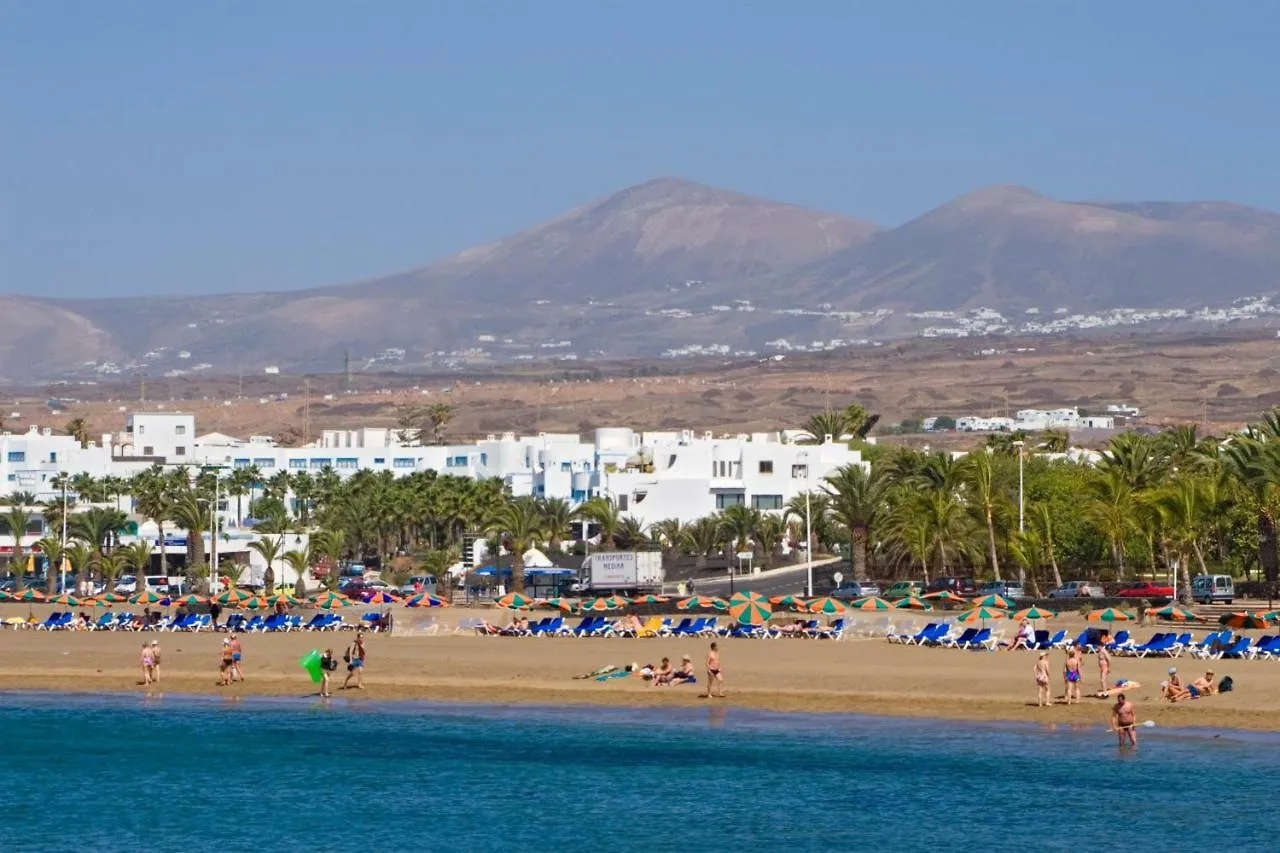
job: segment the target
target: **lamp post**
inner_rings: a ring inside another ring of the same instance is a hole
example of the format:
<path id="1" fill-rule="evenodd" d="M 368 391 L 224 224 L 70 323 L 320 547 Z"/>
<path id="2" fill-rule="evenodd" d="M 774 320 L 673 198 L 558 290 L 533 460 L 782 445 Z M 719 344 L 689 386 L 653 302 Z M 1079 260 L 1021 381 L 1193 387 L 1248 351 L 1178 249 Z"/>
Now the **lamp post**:
<path id="1" fill-rule="evenodd" d="M 806 541 L 805 557 L 807 565 L 807 574 L 806 597 L 812 598 L 814 594 L 813 577 L 813 542 L 811 524 L 811 457 L 809 451 L 805 451 L 801 454 L 805 460 L 805 507 Z"/>
<path id="2" fill-rule="evenodd" d="M 1019 472 L 1018 505 L 1019 533 L 1024 533 L 1024 462 L 1023 449 L 1025 442 L 1022 440 L 1014 440 L 1013 445 L 1018 449 Z"/>
<path id="3" fill-rule="evenodd" d="M 62 480 L 62 511 L 60 557 L 61 587 L 59 592 L 66 593 L 66 575 L 67 517 L 68 505 L 67 490 L 67 480 L 64 474 Z"/>

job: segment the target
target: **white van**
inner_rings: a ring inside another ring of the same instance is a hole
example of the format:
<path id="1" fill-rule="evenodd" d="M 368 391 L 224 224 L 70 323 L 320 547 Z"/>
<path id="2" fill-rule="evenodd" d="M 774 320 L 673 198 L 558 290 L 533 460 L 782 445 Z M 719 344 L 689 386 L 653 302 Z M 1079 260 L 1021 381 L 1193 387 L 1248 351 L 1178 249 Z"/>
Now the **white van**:
<path id="1" fill-rule="evenodd" d="M 1195 602 L 1204 604 L 1217 603 L 1231 604 L 1234 598 L 1234 582 L 1232 576 L 1222 575 L 1198 575 L 1192 579 L 1192 597 Z"/>

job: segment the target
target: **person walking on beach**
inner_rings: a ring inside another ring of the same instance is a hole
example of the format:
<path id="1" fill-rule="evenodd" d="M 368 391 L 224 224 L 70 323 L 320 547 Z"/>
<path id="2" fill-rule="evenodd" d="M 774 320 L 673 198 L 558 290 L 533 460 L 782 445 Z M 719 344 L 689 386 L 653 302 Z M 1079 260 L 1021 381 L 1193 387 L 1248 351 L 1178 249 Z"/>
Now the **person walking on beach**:
<path id="1" fill-rule="evenodd" d="M 708 681 L 706 698 L 712 698 L 716 696 L 714 691 L 717 684 L 720 688 L 719 698 L 724 698 L 724 685 L 717 642 L 711 642 L 706 663 Z"/>
<path id="2" fill-rule="evenodd" d="M 230 674 L 233 663 L 233 654 L 230 644 L 230 639 L 223 638 L 219 664 L 220 668 L 220 679 L 217 685 L 224 686 L 230 684 Z"/>
<path id="3" fill-rule="evenodd" d="M 1136 712 L 1133 705 L 1127 699 L 1124 693 L 1119 693 L 1115 704 L 1112 709 L 1111 722 L 1113 731 L 1117 733 L 1119 746 L 1123 748 L 1127 740 L 1132 748 L 1137 748 L 1136 721 Z"/>
<path id="4" fill-rule="evenodd" d="M 154 662 L 151 655 L 149 642 L 144 641 L 142 644 L 142 649 L 140 657 L 140 663 L 143 674 L 143 685 L 151 685 L 153 681 L 153 670 Z"/>
<path id="5" fill-rule="evenodd" d="M 244 677 L 241 669 L 242 653 L 242 648 L 239 640 L 237 634 L 231 633 L 229 640 L 229 645 L 232 654 L 231 661 L 231 665 L 229 671 L 230 681 L 238 680 L 243 681 Z"/>
<path id="6" fill-rule="evenodd" d="M 215 600 L 210 603 L 209 609 L 209 613 L 211 617 L 212 627 L 214 631 L 218 630 L 218 622 L 222 609 L 219 603 Z"/>
<path id="7" fill-rule="evenodd" d="M 332 648 L 327 648 L 321 657 L 321 672 L 322 676 L 320 697 L 331 697 L 331 672 L 337 670 L 337 664 Z"/>
<path id="8" fill-rule="evenodd" d="M 1050 667 L 1047 651 L 1041 651 L 1034 667 L 1034 675 L 1037 688 L 1037 707 L 1046 707 L 1052 704 L 1050 680 Z"/>
<path id="9" fill-rule="evenodd" d="M 1111 657 L 1107 647 L 1110 640 L 1109 632 L 1104 631 L 1100 636 L 1097 651 L 1097 658 L 1099 670 L 1100 686 L 1100 691 L 1106 691 L 1108 687 Z"/>
<path id="10" fill-rule="evenodd" d="M 159 641 L 153 639 L 150 643 L 150 651 L 152 659 L 152 675 L 154 683 L 159 683 L 160 679 L 161 663 L 161 650 Z"/>
<path id="11" fill-rule="evenodd" d="M 1080 667 L 1081 661 L 1078 647 L 1072 646 L 1068 651 L 1064 666 L 1065 700 L 1067 705 L 1080 702 L 1080 680 L 1081 676 Z"/>
<path id="12" fill-rule="evenodd" d="M 363 631 L 358 630 L 354 641 L 348 649 L 345 658 L 348 664 L 348 675 L 344 681 L 343 690 L 348 689 L 352 678 L 355 677 L 356 681 L 354 689 L 362 689 L 363 672 L 366 653 Z"/>

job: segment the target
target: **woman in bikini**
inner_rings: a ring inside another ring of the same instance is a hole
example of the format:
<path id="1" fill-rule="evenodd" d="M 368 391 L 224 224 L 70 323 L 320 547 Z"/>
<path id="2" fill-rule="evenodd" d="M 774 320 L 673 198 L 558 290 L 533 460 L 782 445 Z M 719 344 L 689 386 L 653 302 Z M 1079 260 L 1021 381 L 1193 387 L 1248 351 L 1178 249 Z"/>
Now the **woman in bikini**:
<path id="1" fill-rule="evenodd" d="M 151 685 L 153 681 L 153 670 L 154 660 L 152 656 L 149 643 L 145 641 L 143 641 L 140 662 L 143 674 L 143 685 Z"/>
<path id="2" fill-rule="evenodd" d="M 1099 670 L 1100 684 L 1100 691 L 1104 691 L 1108 689 L 1108 684 L 1111 658 L 1107 646 L 1110 641 L 1110 636 L 1108 632 L 1103 632 L 1100 636 L 1097 651 L 1097 658 Z"/>
<path id="3" fill-rule="evenodd" d="M 1041 651 L 1034 668 L 1034 676 L 1037 687 L 1038 707 L 1046 707 L 1052 704 L 1050 681 L 1050 667 L 1047 651 Z"/>
<path id="4" fill-rule="evenodd" d="M 1081 677 L 1079 651 L 1078 647 L 1072 646 L 1068 652 L 1064 667 L 1065 695 L 1066 704 L 1078 703 L 1080 699 L 1080 681 Z"/>

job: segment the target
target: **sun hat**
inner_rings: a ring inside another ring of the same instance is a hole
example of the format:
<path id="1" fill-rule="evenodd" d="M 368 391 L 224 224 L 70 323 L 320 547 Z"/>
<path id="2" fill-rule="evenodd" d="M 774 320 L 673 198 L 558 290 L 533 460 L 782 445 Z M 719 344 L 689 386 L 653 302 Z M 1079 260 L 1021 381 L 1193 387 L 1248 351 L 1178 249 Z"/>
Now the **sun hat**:
<path id="1" fill-rule="evenodd" d="M 1039 654 L 1039 658 L 1044 658 L 1048 656 L 1048 652 L 1041 650 Z"/>
<path id="2" fill-rule="evenodd" d="M 1176 667 L 1171 667 L 1167 670 L 1170 675 L 1174 674 L 1178 671 Z"/>
<path id="3" fill-rule="evenodd" d="M 222 641 L 223 645 L 228 645 L 230 644 L 230 640 L 226 638 L 225 637 Z"/>
<path id="4" fill-rule="evenodd" d="M 690 655 L 687 654 L 683 655 L 682 660 L 687 661 L 691 661 L 692 659 Z"/>

